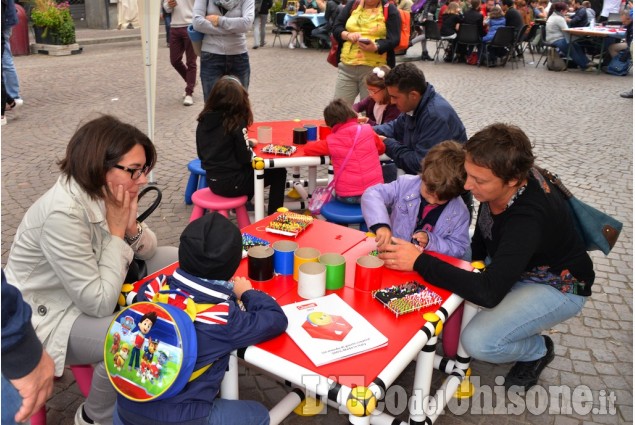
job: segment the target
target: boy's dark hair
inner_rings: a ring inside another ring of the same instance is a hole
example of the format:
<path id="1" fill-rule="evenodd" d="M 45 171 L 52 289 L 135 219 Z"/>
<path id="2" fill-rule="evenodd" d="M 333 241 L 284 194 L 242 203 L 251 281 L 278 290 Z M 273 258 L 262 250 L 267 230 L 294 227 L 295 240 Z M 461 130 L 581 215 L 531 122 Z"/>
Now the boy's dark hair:
<path id="1" fill-rule="evenodd" d="M 471 8 L 475 10 L 479 10 L 481 7 L 481 1 L 479 0 L 471 0 Z"/>
<path id="2" fill-rule="evenodd" d="M 332 128 L 334 125 L 343 123 L 353 118 L 357 118 L 357 114 L 351 107 L 348 103 L 341 99 L 335 99 L 329 103 L 326 107 L 323 112 L 326 125 Z"/>
<path id="3" fill-rule="evenodd" d="M 150 320 L 154 326 L 154 323 L 155 325 L 157 319 L 157 315 L 155 311 L 151 311 L 151 312 L 146 313 L 139 319 L 138 323 L 141 323 L 146 320 Z"/>
<path id="4" fill-rule="evenodd" d="M 399 92 L 406 93 L 412 91 L 416 91 L 422 94 L 426 91 L 427 85 L 423 72 L 416 66 L 412 63 L 406 62 L 398 65 L 389 72 L 385 79 L 386 86 L 392 87 L 396 86 Z"/>
<path id="5" fill-rule="evenodd" d="M 236 76 L 226 75 L 216 81 L 201 112 L 196 120 L 201 121 L 206 113 L 211 112 L 218 112 L 222 113 L 223 121 L 223 127 L 227 133 L 235 131 L 240 129 L 244 126 L 249 127 L 253 122 L 253 115 L 247 90 L 242 85 L 240 81 Z"/>
<path id="6" fill-rule="evenodd" d="M 76 131 L 67 145 L 65 157 L 58 162 L 62 174 L 68 178 L 72 177 L 83 190 L 94 200 L 103 199 L 107 196 L 112 196 L 108 190 L 106 182 L 106 173 L 120 162 L 122 157 L 137 145 L 142 145 L 146 158 L 146 164 L 150 171 L 155 164 L 157 157 L 155 147 L 149 138 L 140 130 L 134 126 L 123 122 L 111 115 L 105 115 L 85 123 Z"/>
<path id="7" fill-rule="evenodd" d="M 532 145 L 526 134 L 517 126 L 501 123 L 496 123 L 486 127 L 475 134 L 464 144 L 467 159 L 478 166 L 490 169 L 494 175 L 502 179 L 504 183 L 515 179 L 520 182 L 526 179 L 534 163 L 535 157 L 532 152 Z"/>
<path id="8" fill-rule="evenodd" d="M 514 0 L 502 0 L 502 4 L 510 8 L 514 6 Z"/>
<path id="9" fill-rule="evenodd" d="M 464 188 L 466 177 L 466 172 L 464 167 L 465 153 L 461 144 L 454 141 L 449 140 L 440 143 L 431 148 L 421 162 L 422 171 L 421 176 L 423 182 L 430 193 L 434 193 L 441 201 L 447 201 L 462 194 L 465 190 Z"/>
<path id="10" fill-rule="evenodd" d="M 178 254 L 179 258 L 179 267 L 186 272 L 197 277 L 214 280 L 229 280 L 234 274 L 237 269 L 242 258 L 242 238 L 240 230 L 226 218 L 217 212 L 212 212 L 189 223 L 181 234 Z"/>

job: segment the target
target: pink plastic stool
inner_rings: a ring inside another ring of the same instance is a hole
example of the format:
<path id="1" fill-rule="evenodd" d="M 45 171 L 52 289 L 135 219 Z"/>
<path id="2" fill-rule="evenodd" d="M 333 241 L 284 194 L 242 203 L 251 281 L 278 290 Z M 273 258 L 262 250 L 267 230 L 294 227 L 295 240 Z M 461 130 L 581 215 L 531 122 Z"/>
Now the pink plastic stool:
<path id="1" fill-rule="evenodd" d="M 242 229 L 251 223 L 246 209 L 247 195 L 231 198 L 224 197 L 214 194 L 208 187 L 197 191 L 192 194 L 192 201 L 194 205 L 189 221 L 191 222 L 203 216 L 205 210 L 215 211 L 228 218 L 228 211 L 235 208 L 238 227 Z"/>
<path id="2" fill-rule="evenodd" d="M 72 372 L 75 378 L 77 384 L 84 397 L 87 397 L 90 391 L 92 381 L 93 369 L 92 365 L 76 365 L 74 366 L 70 366 Z M 38 411 L 30 417 L 31 425 L 46 425 L 46 406 L 44 406 Z"/>

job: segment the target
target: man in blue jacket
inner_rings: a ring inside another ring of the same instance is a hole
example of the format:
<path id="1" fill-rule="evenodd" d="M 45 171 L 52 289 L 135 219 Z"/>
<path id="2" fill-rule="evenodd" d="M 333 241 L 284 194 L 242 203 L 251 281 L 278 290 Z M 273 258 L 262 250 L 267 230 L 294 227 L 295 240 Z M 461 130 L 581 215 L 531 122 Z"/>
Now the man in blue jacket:
<path id="1" fill-rule="evenodd" d="M 449 103 L 439 94 L 435 91 L 433 86 L 426 82 L 423 72 L 412 63 L 403 63 L 398 65 L 387 74 L 385 81 L 391 100 L 402 113 L 396 120 L 373 127 L 377 134 L 384 137 L 384 142 L 386 146 L 386 154 L 394 161 L 396 165 L 408 174 L 416 174 L 420 172 L 420 165 L 423 158 L 432 147 L 445 140 L 454 140 L 462 143 L 467 140 L 466 130 L 458 115 Z"/>
<path id="2" fill-rule="evenodd" d="M 54 365 L 49 355 L 43 350 L 42 345 L 38 339 L 31 323 L 31 309 L 28 304 L 24 302 L 18 289 L 8 283 L 2 270 L 1 290 L 2 306 L 1 330 L 2 374 L 2 425 L 9 425 L 23 422 L 42 407 L 53 391 Z"/>

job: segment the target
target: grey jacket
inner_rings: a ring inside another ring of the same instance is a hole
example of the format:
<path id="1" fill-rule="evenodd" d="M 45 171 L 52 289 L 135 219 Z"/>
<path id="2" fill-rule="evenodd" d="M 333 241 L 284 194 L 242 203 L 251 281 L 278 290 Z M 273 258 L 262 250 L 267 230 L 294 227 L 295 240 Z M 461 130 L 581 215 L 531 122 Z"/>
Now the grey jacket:
<path id="1" fill-rule="evenodd" d="M 214 54 L 225 55 L 235 55 L 242 54 L 247 52 L 246 34 L 253 26 L 254 16 L 254 0 L 243 0 L 233 9 L 223 14 L 214 0 L 195 0 L 193 15 L 193 27 L 195 30 L 205 34 L 202 45 L 202 51 Z M 206 19 L 206 16 L 212 14 L 221 16 L 218 27 L 214 26 L 211 22 Z"/>
<path id="2" fill-rule="evenodd" d="M 362 196 L 361 205 L 363 216 L 368 227 L 382 223 L 390 226 L 393 236 L 410 241 L 416 225 L 421 199 L 420 191 L 421 179 L 419 175 L 403 175 L 391 183 L 375 185 L 367 189 Z M 469 233 L 470 216 L 467 208 L 460 196 L 450 200 L 440 216 L 432 232 L 428 232 L 429 241 L 425 249 L 459 258 L 462 258 L 470 244 Z M 389 216 L 388 207 L 392 209 Z"/>
<path id="3" fill-rule="evenodd" d="M 22 292 L 24 299 L 33 309 L 32 323 L 40 340 L 55 363 L 55 375 L 62 376 L 70 332 L 74 322 L 81 313 L 95 317 L 103 317 L 113 314 L 129 264 L 135 255 L 142 259 L 150 258 L 154 254 L 157 243 L 156 236 L 143 224 L 143 235 L 130 246 L 122 239 L 111 235 L 106 220 L 105 202 L 91 200 L 72 178 L 69 182 L 63 175 L 52 187 L 29 208 L 16 232 L 5 270 L 7 278 Z"/>

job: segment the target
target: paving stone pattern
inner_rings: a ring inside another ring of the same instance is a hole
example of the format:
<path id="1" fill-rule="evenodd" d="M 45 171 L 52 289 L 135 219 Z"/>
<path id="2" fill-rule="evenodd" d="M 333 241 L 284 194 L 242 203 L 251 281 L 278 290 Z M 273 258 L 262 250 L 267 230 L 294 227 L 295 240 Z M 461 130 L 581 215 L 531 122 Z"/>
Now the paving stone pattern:
<path id="1" fill-rule="evenodd" d="M 492 408 L 484 386 L 463 414 L 454 414 L 459 407 L 456 401 L 436 422 L 440 424 L 550 424 L 557 425 L 633 423 L 632 337 L 633 315 L 632 271 L 633 101 L 620 98 L 618 94 L 632 87 L 632 79 L 574 71 L 555 73 L 531 64 L 518 68 L 487 68 L 416 61 L 430 83 L 455 107 L 470 135 L 489 123 L 502 121 L 519 125 L 533 141 L 539 164 L 559 173 L 575 195 L 624 221 L 624 232 L 610 256 L 593 253 L 597 276 L 593 294 L 580 315 L 551 329 L 557 356 L 541 377 L 542 391 L 533 390 L 526 398 L 528 407 L 550 386 L 589 387 L 593 401 L 574 411 L 555 414 L 543 406 L 513 410 L 504 398 L 498 407 Z M 139 40 L 117 42 L 116 37 L 138 36 L 138 31 L 78 30 L 78 43 L 84 47 L 82 54 L 67 57 L 27 56 L 15 58 L 25 104 L 20 110 L 7 113 L 9 125 L 2 127 L 2 265 L 6 262 L 13 236 L 25 209 L 53 184 L 59 174 L 55 162 L 63 156 L 69 138 L 80 123 L 104 113 L 113 114 L 146 130 L 147 126 L 142 55 Z M 196 118 L 203 105 L 201 85 L 196 86 L 193 107 L 182 106 L 184 84 L 169 64 L 168 50 L 162 40 L 158 51 L 155 139 L 160 160 L 153 174 L 164 195 L 160 208 L 148 220 L 162 244 L 176 245 L 192 209 L 182 201 L 187 175 L 186 163 L 196 156 L 195 143 Z M 326 51 L 270 47 L 273 37 L 268 35 L 268 47 L 249 51 L 252 66 L 250 92 L 256 121 L 321 118 L 323 109 L 333 95 L 337 71 L 325 61 Z M 69 371 L 55 383 L 55 394 L 48 402 L 48 424 L 72 424 L 74 412 L 83 399 Z M 259 400 L 270 407 L 285 395 L 284 386 L 262 374 L 241 368 L 241 397 Z M 473 373 L 481 385 L 492 387 L 511 365 L 495 365 L 473 361 Z M 348 419 L 329 407 L 326 414 L 311 418 L 290 416 L 284 424 L 344 424 Z M 396 382 L 410 392 L 414 369 L 412 364 Z M 611 394 L 615 396 L 614 414 L 596 413 Z M 401 407 L 396 416 L 405 421 L 409 416 Z M 408 50 L 413 58 L 420 54 L 418 46 Z M 433 383 L 438 386 L 443 375 L 435 372 Z M 284 47 L 289 41 L 283 36 Z"/>

